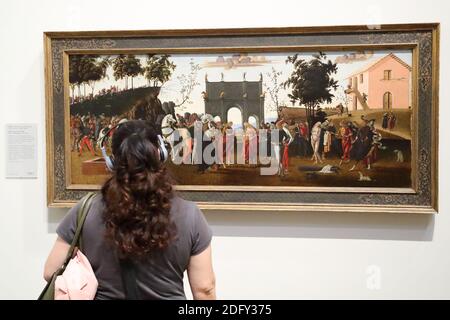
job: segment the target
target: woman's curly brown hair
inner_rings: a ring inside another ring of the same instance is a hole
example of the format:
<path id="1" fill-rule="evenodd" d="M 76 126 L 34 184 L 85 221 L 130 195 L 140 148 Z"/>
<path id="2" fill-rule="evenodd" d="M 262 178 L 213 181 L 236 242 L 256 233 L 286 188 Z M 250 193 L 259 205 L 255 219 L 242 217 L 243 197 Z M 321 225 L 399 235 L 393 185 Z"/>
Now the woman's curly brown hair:
<path id="1" fill-rule="evenodd" d="M 142 257 L 154 250 L 166 248 L 174 238 L 176 230 L 170 216 L 171 204 L 170 200 L 173 196 L 172 181 L 161 161 L 158 146 L 158 138 L 155 129 L 142 120 L 133 120 L 121 124 L 113 134 L 112 143 L 112 150 L 114 165 L 112 176 L 106 181 L 101 190 L 105 206 L 105 210 L 103 214 L 106 228 L 106 238 L 113 242 L 120 256 L 125 257 L 131 256 Z"/>

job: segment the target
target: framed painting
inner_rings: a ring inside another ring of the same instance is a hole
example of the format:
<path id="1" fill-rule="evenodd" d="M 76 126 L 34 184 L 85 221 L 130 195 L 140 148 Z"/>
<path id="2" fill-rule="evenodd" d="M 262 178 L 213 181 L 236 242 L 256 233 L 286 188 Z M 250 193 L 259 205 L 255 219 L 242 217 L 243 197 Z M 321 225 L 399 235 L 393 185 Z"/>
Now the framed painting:
<path id="1" fill-rule="evenodd" d="M 336 212 L 436 213 L 438 209 L 438 106 L 439 24 L 410 24 L 402 25 L 237 29 L 63 32 L 44 33 L 46 82 L 48 206 L 70 207 L 88 191 L 99 189 L 109 174 L 97 142 L 109 129 L 126 120 L 142 119 L 159 129 L 171 154 L 166 165 L 176 182 L 175 189 L 185 198 L 196 202 L 204 209 L 317 211 Z"/>

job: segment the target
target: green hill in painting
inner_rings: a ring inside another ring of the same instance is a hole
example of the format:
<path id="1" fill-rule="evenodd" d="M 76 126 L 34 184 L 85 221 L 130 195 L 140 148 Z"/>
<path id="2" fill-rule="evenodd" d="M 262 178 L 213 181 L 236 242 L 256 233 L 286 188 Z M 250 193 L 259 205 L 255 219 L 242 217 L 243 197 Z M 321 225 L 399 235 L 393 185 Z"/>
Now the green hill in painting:
<path id="1" fill-rule="evenodd" d="M 75 114 L 84 115 L 89 112 L 95 115 L 105 114 L 107 116 L 119 115 L 128 111 L 137 101 L 142 99 L 151 93 L 154 88 L 152 87 L 142 87 L 140 88 L 130 89 L 125 91 L 97 96 L 95 98 L 70 105 L 70 114 L 75 115 Z"/>

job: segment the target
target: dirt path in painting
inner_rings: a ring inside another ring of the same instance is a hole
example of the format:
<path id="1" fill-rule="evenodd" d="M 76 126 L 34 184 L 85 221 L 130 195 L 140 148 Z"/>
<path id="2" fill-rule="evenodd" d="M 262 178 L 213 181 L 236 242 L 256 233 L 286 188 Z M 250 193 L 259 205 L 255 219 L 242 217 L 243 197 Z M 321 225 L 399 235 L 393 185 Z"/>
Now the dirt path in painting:
<path id="1" fill-rule="evenodd" d="M 327 187 L 411 187 L 411 182 L 410 176 L 411 170 L 409 163 L 394 163 L 385 161 L 381 161 L 374 164 L 371 170 L 366 170 L 362 163 L 356 171 L 349 171 L 353 164 L 353 162 L 340 165 L 337 173 L 324 174 L 317 172 L 325 165 L 339 166 L 340 159 L 335 158 L 326 160 L 321 164 L 314 165 L 311 160 L 303 158 L 291 158 L 289 163 L 290 167 L 287 175 L 283 177 L 276 176 L 260 176 L 260 168 L 240 165 L 235 165 L 225 168 L 211 169 L 204 173 L 199 173 L 197 167 L 192 165 L 177 166 L 169 164 L 169 168 L 175 178 L 182 176 L 185 184 L 196 185 L 226 185 L 249 186 L 255 185 L 264 186 L 304 186 Z M 359 181 L 359 170 L 364 176 L 368 176 L 373 181 Z M 308 170 L 304 170 L 306 166 Z"/>
<path id="2" fill-rule="evenodd" d="M 368 171 L 362 162 L 355 171 L 349 171 L 354 162 L 346 163 L 339 166 L 340 159 L 336 157 L 324 160 L 322 164 L 315 164 L 309 158 L 290 157 L 289 166 L 289 172 L 285 177 L 274 176 L 260 176 L 260 167 L 251 167 L 247 165 L 232 165 L 225 168 L 221 167 L 214 169 L 210 169 L 204 173 L 199 173 L 197 165 L 175 165 L 169 162 L 167 166 L 178 184 L 199 185 L 227 185 L 250 186 L 304 186 L 329 187 L 411 187 L 411 169 L 409 147 L 409 142 L 404 141 L 405 146 L 399 147 L 396 142 L 395 148 L 403 149 L 406 162 L 397 162 L 393 153 L 394 146 L 379 151 L 379 159 Z M 80 162 L 94 158 L 86 153 L 80 157 L 73 151 L 72 156 L 72 183 L 101 185 L 108 175 L 82 175 Z M 337 173 L 322 174 L 318 172 L 326 164 L 338 167 Z M 359 181 L 359 171 L 365 176 L 370 177 L 371 181 Z"/>

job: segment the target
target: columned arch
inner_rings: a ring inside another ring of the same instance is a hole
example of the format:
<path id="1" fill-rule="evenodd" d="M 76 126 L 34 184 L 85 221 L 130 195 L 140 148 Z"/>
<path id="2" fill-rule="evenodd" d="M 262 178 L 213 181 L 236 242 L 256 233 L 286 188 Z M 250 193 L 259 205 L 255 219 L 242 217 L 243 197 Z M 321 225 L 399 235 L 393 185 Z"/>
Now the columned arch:
<path id="1" fill-rule="evenodd" d="M 259 128 L 259 124 L 260 120 L 259 120 L 258 116 L 254 115 L 250 115 L 247 120 L 248 122 L 249 123 L 256 128 Z"/>
<path id="2" fill-rule="evenodd" d="M 239 106 L 233 105 L 235 106 L 230 106 L 230 108 L 228 108 L 226 116 L 226 121 L 229 122 L 233 122 L 233 128 L 237 128 L 240 127 L 240 129 L 243 125 L 243 114 L 241 109 Z"/>

